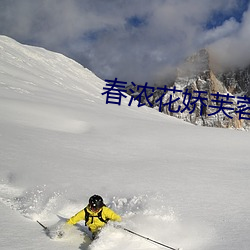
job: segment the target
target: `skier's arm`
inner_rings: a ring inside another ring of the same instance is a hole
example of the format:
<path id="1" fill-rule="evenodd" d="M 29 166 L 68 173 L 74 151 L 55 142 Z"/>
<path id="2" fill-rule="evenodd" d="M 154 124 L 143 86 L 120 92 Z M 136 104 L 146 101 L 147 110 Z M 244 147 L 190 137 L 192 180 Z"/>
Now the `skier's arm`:
<path id="1" fill-rule="evenodd" d="M 67 224 L 73 225 L 80 221 L 80 220 L 84 220 L 85 216 L 85 212 L 86 211 L 82 210 L 80 211 L 69 219 L 67 222 Z"/>
<path id="2" fill-rule="evenodd" d="M 122 220 L 120 216 L 120 215 L 117 214 L 112 210 L 106 207 L 105 208 L 105 216 L 108 220 L 109 219 L 113 221 L 117 221 L 120 222 Z"/>

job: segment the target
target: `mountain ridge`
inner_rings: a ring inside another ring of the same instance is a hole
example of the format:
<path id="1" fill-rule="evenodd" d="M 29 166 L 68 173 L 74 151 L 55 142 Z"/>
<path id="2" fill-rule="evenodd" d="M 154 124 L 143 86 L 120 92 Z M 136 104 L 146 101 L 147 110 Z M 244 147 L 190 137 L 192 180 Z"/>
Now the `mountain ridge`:
<path id="1" fill-rule="evenodd" d="M 202 49 L 187 58 L 184 62 L 179 65 L 176 70 L 176 76 L 172 83 L 163 86 L 168 86 L 168 91 L 163 91 L 161 85 L 156 86 L 153 95 L 149 99 L 152 105 L 148 105 L 146 98 L 142 98 L 142 102 L 149 106 L 151 106 L 168 115 L 176 117 L 196 125 L 214 127 L 231 128 L 236 129 L 249 130 L 250 124 L 249 122 L 250 116 L 247 111 L 250 104 L 249 100 L 245 99 L 245 106 L 239 105 L 239 101 L 243 102 L 242 99 L 235 99 L 237 98 L 250 97 L 250 66 L 243 68 L 236 68 L 226 69 L 216 64 L 214 59 L 208 49 Z M 189 100 L 189 106 L 187 109 L 187 97 L 196 100 L 198 93 L 204 100 L 203 105 L 200 99 L 192 105 L 193 101 Z M 136 86 L 132 86 L 132 90 L 136 93 Z M 216 107 L 222 110 L 216 113 Z M 242 109 L 246 109 L 243 115 L 239 115 L 243 112 Z M 171 88 L 178 90 L 172 92 Z M 129 92 L 130 86 L 127 93 L 132 94 L 132 92 Z M 230 112 L 223 112 L 228 109 Z M 148 90 L 148 95 L 152 94 Z M 219 105 L 220 99 L 222 104 Z M 165 108 L 158 107 L 161 105 Z M 232 100 L 231 96 L 235 97 Z M 162 99 L 162 104 L 159 103 Z M 228 103 L 230 100 L 231 104 Z M 179 110 L 182 112 L 177 112 Z"/>

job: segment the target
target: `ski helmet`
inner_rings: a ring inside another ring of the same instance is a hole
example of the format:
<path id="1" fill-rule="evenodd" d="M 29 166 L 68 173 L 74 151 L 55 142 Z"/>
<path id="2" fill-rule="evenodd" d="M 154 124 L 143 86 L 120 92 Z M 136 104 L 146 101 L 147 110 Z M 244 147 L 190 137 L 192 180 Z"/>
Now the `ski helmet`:
<path id="1" fill-rule="evenodd" d="M 103 207 L 104 204 L 103 201 L 102 197 L 98 195 L 95 195 L 91 196 L 89 200 L 89 204 L 90 208 L 94 210 L 98 210 Z"/>

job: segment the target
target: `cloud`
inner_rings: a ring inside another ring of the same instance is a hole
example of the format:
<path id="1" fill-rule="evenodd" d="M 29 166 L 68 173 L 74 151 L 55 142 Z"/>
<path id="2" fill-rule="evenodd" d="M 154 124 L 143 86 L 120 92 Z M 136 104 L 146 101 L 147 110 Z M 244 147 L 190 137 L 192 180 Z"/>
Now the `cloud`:
<path id="1" fill-rule="evenodd" d="M 250 49 L 250 9 L 244 13 L 241 23 L 238 23 L 238 27 L 228 34 L 220 39 L 215 40 L 214 42 L 210 44 L 210 50 L 213 54 L 214 59 L 216 60 L 219 65 L 223 65 L 225 67 L 244 67 L 250 65 L 250 57 L 249 53 Z M 224 24 L 220 29 L 225 30 L 227 24 Z"/>
<path id="2" fill-rule="evenodd" d="M 42 46 L 48 49 L 60 52 L 78 61 L 104 79 L 118 78 L 124 81 L 133 81 L 137 83 L 143 83 L 147 81 L 152 84 L 154 81 L 163 80 L 169 71 L 184 58 L 199 49 L 212 44 L 215 51 L 220 51 L 223 46 L 231 47 L 238 45 L 238 38 L 242 41 L 249 37 L 247 12 L 245 13 L 242 23 L 232 17 L 235 10 L 239 9 L 239 0 L 199 0 L 157 0 L 153 1 L 149 0 L 104 0 L 51 0 L 37 1 L 29 0 L 15 1 L 3 0 L 0 3 L 0 33 L 10 36 L 21 42 Z M 206 26 L 215 17 L 214 13 L 219 13 L 228 18 L 221 24 L 216 25 L 216 19 L 213 29 L 208 30 Z M 237 39 L 233 34 L 239 34 Z M 242 47 L 247 48 L 247 43 Z"/>
<path id="3" fill-rule="evenodd" d="M 202 44 L 210 44 L 214 42 L 218 41 L 226 37 L 230 36 L 238 31 L 240 27 L 240 25 L 233 17 L 228 20 L 225 20 L 223 24 L 222 25 L 212 29 L 204 31 L 204 33 L 201 37 L 200 42 Z"/>

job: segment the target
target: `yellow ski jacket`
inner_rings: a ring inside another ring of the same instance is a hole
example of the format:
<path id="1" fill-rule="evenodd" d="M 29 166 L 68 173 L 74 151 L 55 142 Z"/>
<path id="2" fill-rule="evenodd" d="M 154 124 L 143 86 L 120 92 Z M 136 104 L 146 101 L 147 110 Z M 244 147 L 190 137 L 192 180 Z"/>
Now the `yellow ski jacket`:
<path id="1" fill-rule="evenodd" d="M 103 206 L 99 211 L 95 212 L 91 211 L 88 207 L 85 208 L 89 214 L 89 216 L 88 221 L 85 221 L 86 224 L 92 233 L 94 233 L 96 232 L 106 224 L 104 221 L 113 220 L 111 221 L 116 221 L 120 222 L 121 221 L 121 217 L 112 210 L 109 208 L 105 206 Z M 73 216 L 67 221 L 67 224 L 69 224 L 73 225 L 80 221 L 81 220 L 85 220 L 85 210 L 83 209 Z M 99 216 L 101 211 L 101 216 L 102 220 L 101 221 L 98 217 L 98 214 Z"/>

